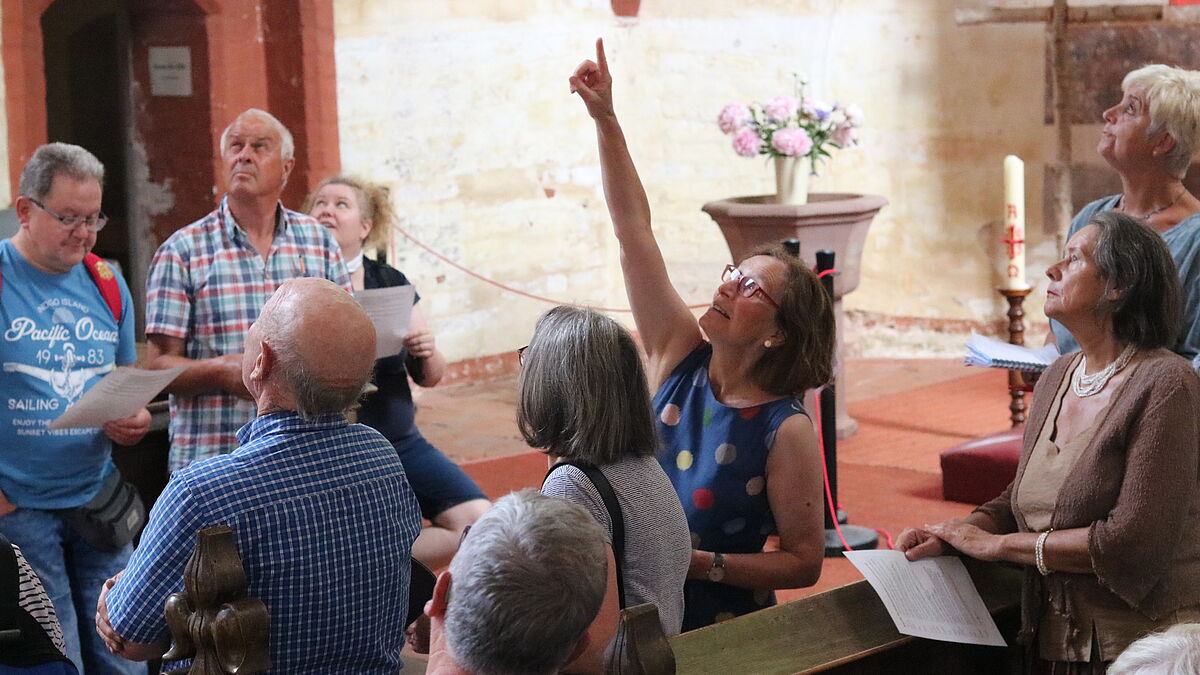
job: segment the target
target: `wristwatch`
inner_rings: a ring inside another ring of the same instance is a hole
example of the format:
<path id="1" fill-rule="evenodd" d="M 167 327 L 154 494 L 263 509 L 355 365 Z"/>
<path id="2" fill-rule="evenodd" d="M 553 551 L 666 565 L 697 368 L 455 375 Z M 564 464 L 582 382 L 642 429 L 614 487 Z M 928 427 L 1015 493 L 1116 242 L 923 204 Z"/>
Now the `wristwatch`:
<path id="1" fill-rule="evenodd" d="M 707 573 L 708 580 L 712 582 L 721 582 L 725 575 L 725 560 L 723 554 L 719 552 L 714 552 L 712 564 Z"/>

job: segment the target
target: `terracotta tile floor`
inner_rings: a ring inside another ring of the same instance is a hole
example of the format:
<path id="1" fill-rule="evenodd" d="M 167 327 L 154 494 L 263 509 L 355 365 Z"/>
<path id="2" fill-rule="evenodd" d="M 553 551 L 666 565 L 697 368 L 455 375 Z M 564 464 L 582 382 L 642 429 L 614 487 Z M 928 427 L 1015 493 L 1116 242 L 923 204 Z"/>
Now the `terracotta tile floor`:
<path id="1" fill-rule="evenodd" d="M 860 359 L 847 362 L 847 399 L 851 416 L 859 421 L 859 432 L 839 443 L 839 498 L 852 524 L 884 529 L 894 535 L 906 526 L 966 515 L 972 506 L 941 500 L 940 452 L 964 440 L 1008 428 L 1008 398 L 1004 371 L 967 368 L 954 359 Z M 507 377 L 484 382 L 420 391 L 418 424 L 428 439 L 467 469 L 489 496 L 499 496 L 517 488 L 538 485 L 546 468 L 544 457 L 528 448 L 521 439 L 514 422 L 515 377 Z M 842 585 L 861 578 L 844 558 L 827 559 L 821 581 L 813 588 L 779 593 L 781 602 Z"/>

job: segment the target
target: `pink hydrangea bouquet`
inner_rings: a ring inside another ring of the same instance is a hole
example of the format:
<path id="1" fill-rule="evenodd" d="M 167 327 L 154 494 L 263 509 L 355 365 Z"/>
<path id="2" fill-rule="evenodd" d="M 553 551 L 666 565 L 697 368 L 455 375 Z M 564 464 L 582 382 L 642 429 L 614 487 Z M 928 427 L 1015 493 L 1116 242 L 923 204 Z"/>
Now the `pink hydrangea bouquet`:
<path id="1" fill-rule="evenodd" d="M 809 157 L 814 162 L 830 156 L 828 147 L 845 148 L 855 146 L 857 139 L 857 129 L 863 121 L 863 110 L 857 105 L 830 104 L 804 96 L 804 82 L 799 80 L 797 96 L 776 96 L 764 104 L 755 102 L 750 105 L 736 103 L 725 105 L 718 117 L 718 125 L 725 134 L 732 136 L 732 146 L 738 155 L 748 157 L 763 155 L 774 157 Z"/>

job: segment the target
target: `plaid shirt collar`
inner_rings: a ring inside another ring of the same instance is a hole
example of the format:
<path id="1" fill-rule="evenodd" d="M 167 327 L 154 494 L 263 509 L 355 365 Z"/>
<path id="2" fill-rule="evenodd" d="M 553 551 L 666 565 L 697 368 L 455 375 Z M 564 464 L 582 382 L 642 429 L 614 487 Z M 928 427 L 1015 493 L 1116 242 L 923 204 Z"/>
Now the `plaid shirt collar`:
<path id="1" fill-rule="evenodd" d="M 246 232 L 234 217 L 228 205 L 229 196 L 225 193 L 218 207 L 217 216 L 227 237 L 244 245 L 249 245 L 249 240 Z M 273 241 L 288 232 L 290 222 L 287 216 L 287 211 L 280 200 L 276 205 L 276 226 Z"/>
<path id="2" fill-rule="evenodd" d="M 252 419 L 237 431 L 237 437 L 240 445 L 245 446 L 253 441 L 273 435 L 324 431 L 347 426 L 349 422 L 343 413 L 322 414 L 305 421 L 296 411 L 280 411 L 258 416 Z"/>

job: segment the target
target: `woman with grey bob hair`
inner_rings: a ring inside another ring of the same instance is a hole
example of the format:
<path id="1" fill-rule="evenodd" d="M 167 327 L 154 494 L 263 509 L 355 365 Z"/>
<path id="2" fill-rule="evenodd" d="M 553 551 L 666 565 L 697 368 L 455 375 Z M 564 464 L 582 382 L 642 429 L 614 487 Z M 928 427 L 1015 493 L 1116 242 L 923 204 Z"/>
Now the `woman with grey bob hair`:
<path id="1" fill-rule="evenodd" d="M 1177 274 L 1182 286 L 1182 330 L 1169 348 L 1193 362 L 1193 368 L 1200 364 L 1200 200 L 1183 185 L 1183 178 L 1200 145 L 1200 72 L 1156 64 L 1142 67 L 1127 74 L 1123 80 L 1121 101 L 1101 113 L 1104 125 L 1097 151 L 1119 176 L 1122 188 L 1121 193 L 1096 200 L 1083 208 L 1071 222 L 1068 239 L 1087 226 L 1096 214 L 1111 210 L 1131 216 L 1141 225 L 1162 236 L 1177 267 Z M 1051 320 L 1051 327 L 1060 352 L 1068 353 L 1078 350 L 1079 341 L 1059 321 Z"/>
<path id="2" fill-rule="evenodd" d="M 1166 349 L 1175 343 L 1180 293 L 1171 256 L 1162 238 L 1127 214 L 1109 211 L 1097 214 L 1069 240 L 1064 256 L 1047 270 L 1045 313 L 1069 329 L 1080 340 L 1080 352 L 1061 356 L 1044 371 L 1035 388 L 1016 475 L 1006 491 L 965 518 L 904 530 L 895 542 L 911 561 L 953 551 L 982 560 L 1023 565 L 1020 642 L 1029 649 L 1034 673 L 1097 675 L 1138 637 L 1178 622 L 1200 622 L 1200 379 L 1186 360 Z"/>
<path id="3" fill-rule="evenodd" d="M 690 559 L 691 544 L 686 518 L 676 494 L 654 454 L 657 446 L 647 383 L 636 344 L 629 332 L 614 320 L 587 309 L 559 305 L 539 318 L 530 345 L 521 352 L 522 363 L 518 386 L 517 423 L 526 442 L 549 455 L 551 469 L 541 489 L 545 494 L 581 505 L 603 526 L 613 558 L 605 600 L 590 634 L 592 643 L 568 670 L 572 672 L 602 672 L 605 649 L 616 629 L 618 608 L 654 602 L 666 635 L 679 634 L 683 616 L 683 588 Z M 618 511 L 614 519 L 604 497 L 612 498 Z"/>

